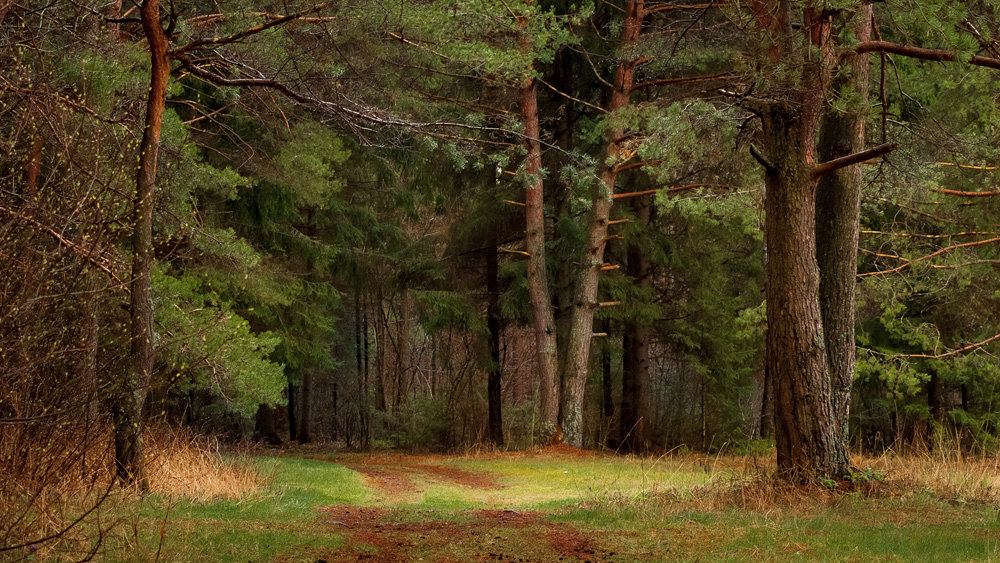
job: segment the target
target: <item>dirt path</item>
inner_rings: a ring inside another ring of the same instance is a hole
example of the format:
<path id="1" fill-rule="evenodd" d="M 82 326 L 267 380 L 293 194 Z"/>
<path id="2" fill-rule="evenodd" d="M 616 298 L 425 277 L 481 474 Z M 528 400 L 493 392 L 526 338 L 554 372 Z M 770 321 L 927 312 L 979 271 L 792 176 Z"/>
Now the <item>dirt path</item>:
<path id="1" fill-rule="evenodd" d="M 486 473 L 476 473 L 434 463 L 440 458 L 436 456 L 414 456 L 402 454 L 379 454 L 362 456 L 346 456 L 331 460 L 363 475 L 368 483 L 383 502 L 411 502 L 418 498 L 422 490 L 417 481 L 435 481 L 473 489 L 488 490 L 502 488 L 493 475 Z"/>
<path id="2" fill-rule="evenodd" d="M 414 456 L 402 454 L 377 454 L 373 455 L 344 455 L 330 460 L 360 473 L 377 496 L 379 506 L 334 506 L 320 509 L 319 521 L 344 534 L 344 547 L 337 551 L 316 553 L 316 561 L 363 561 L 396 562 L 424 560 L 465 562 L 470 561 L 612 561 L 615 554 L 602 549 L 586 534 L 570 525 L 545 521 L 542 512 L 480 509 L 448 513 L 443 521 L 441 511 L 393 509 L 393 505 L 418 502 L 427 486 L 436 483 L 473 490 L 497 490 L 503 488 L 492 473 L 464 471 L 441 462 L 446 458 L 438 456 Z"/>
<path id="3" fill-rule="evenodd" d="M 418 521 L 394 521 L 390 512 L 379 508 L 343 506 L 321 509 L 321 521 L 346 533 L 344 547 L 337 552 L 317 555 L 317 560 L 332 562 L 359 561 L 401 562 L 423 560 L 448 561 L 610 561 L 616 554 L 602 549 L 582 532 L 567 524 L 542 521 L 543 514 L 535 512 L 492 510 L 477 510 L 460 513 L 469 521 L 447 521 L 430 519 Z"/>

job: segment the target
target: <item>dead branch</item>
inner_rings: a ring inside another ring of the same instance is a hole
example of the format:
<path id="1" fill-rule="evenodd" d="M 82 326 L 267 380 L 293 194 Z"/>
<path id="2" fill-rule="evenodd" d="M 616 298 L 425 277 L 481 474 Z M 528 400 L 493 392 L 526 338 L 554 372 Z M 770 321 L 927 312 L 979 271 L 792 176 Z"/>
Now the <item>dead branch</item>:
<path id="1" fill-rule="evenodd" d="M 812 177 L 817 178 L 826 175 L 848 166 L 859 163 L 882 156 L 896 149 L 896 145 L 891 143 L 886 143 L 860 152 L 831 160 L 827 162 L 816 165 L 813 170 Z"/>
<path id="2" fill-rule="evenodd" d="M 897 267 L 888 270 L 864 273 L 856 275 L 859 278 L 877 275 L 883 275 L 892 273 L 896 273 L 911 266 L 916 263 L 922 262 L 960 248 L 964 248 L 978 246 L 1000 242 L 1000 237 L 993 238 L 954 245 L 940 249 L 928 255 L 915 259 L 909 261 Z"/>

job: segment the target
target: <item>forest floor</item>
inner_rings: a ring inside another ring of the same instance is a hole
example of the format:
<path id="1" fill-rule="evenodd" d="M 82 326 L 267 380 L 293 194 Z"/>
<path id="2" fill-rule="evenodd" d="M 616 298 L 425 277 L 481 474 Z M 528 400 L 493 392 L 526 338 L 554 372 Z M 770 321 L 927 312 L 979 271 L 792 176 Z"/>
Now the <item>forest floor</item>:
<path id="1" fill-rule="evenodd" d="M 314 450 L 283 451 L 252 461 L 274 476 L 269 489 L 242 501 L 220 500 L 200 502 L 147 497 L 133 522 L 106 538 L 106 559 L 181 561 L 627 561 L 784 560 L 975 561 L 1000 559 L 1000 513 L 995 502 L 975 501 L 892 480 L 855 488 L 855 492 L 802 490 L 772 486 L 764 478 L 767 458 L 678 455 L 655 458 L 601 455 L 560 447 L 525 453 L 498 453 L 463 456 L 337 453 Z"/>

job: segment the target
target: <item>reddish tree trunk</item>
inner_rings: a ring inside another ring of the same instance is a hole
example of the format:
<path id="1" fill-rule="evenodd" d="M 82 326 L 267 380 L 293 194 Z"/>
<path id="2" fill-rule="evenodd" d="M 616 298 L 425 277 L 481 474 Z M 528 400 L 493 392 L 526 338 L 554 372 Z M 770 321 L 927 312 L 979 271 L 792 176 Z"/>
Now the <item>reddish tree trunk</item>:
<path id="1" fill-rule="evenodd" d="M 567 444 L 580 447 L 583 439 L 582 417 L 584 394 L 590 359 L 590 352 L 600 269 L 603 263 L 608 229 L 608 224 L 618 170 L 624 159 L 624 152 L 621 142 L 625 132 L 623 126 L 613 126 L 605 130 L 603 153 L 600 160 L 604 165 L 599 181 L 593 186 L 591 197 L 592 205 L 588 218 L 585 252 L 574 280 L 575 295 L 570 306 L 565 361 L 562 372 L 561 396 L 559 418 Z M 645 4 L 640 0 L 628 0 L 626 7 L 625 18 L 621 41 L 622 59 L 617 69 L 612 92 L 606 109 L 610 115 L 628 107 L 637 60 L 631 51 L 638 41 Z"/>
<path id="2" fill-rule="evenodd" d="M 152 224 L 157 163 L 160 141 L 160 135 L 170 69 L 168 50 L 168 40 L 160 22 L 159 0 L 144 0 L 140 11 L 143 29 L 148 42 L 151 63 L 149 91 L 142 138 L 140 146 L 135 198 L 133 206 L 133 233 L 132 240 L 133 260 L 130 284 L 130 314 L 131 370 L 124 383 L 119 404 L 115 411 L 115 457 L 117 477 L 125 483 L 136 484 L 143 490 L 148 488 L 142 461 L 142 412 L 153 368 L 154 355 L 153 316 L 151 297 L 151 272 L 153 261 Z"/>
<path id="3" fill-rule="evenodd" d="M 543 196 L 542 158 L 538 117 L 537 86 L 535 79 L 529 79 L 519 93 L 527 153 L 525 171 L 527 182 L 525 209 L 526 225 L 526 249 L 528 253 L 527 278 L 529 297 L 532 309 L 533 328 L 535 340 L 539 386 L 540 416 L 543 422 L 549 424 L 554 431 L 557 422 L 559 403 L 559 392 L 557 380 L 557 356 L 556 329 L 546 266 L 545 231 Z"/>

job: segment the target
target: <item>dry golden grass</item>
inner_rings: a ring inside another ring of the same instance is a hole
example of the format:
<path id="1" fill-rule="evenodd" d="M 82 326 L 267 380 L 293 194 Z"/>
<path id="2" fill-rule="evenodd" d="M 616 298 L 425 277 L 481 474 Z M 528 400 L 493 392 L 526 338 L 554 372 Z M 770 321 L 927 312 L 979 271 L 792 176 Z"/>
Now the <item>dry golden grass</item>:
<path id="1" fill-rule="evenodd" d="M 867 498 L 906 498 L 915 494 L 928 494 L 945 501 L 1000 505 L 1000 457 L 993 455 L 969 454 L 954 446 L 942 445 L 934 449 L 912 449 L 904 453 L 889 451 L 880 455 L 852 454 L 852 463 L 856 469 L 853 481 L 804 486 L 791 484 L 775 478 L 776 466 L 773 451 L 757 456 L 739 456 L 695 454 L 688 453 L 662 458 L 659 463 L 667 462 L 674 466 L 703 471 L 710 476 L 708 483 L 691 487 L 677 487 L 652 493 L 642 502 L 627 494 L 603 494 L 600 502 L 634 509 L 651 510 L 660 515 L 675 515 L 686 511 L 715 512 L 735 509 L 767 514 L 808 511 L 818 506 L 839 504 L 849 492 Z"/>
<path id="2" fill-rule="evenodd" d="M 960 449 L 939 447 L 934 450 L 917 450 L 901 454 L 890 451 L 877 457 L 857 455 L 852 460 L 858 468 L 870 468 L 883 475 L 899 490 L 929 490 L 944 498 L 962 499 L 975 502 L 994 503 L 1000 502 L 1000 458 L 994 456 L 964 454 Z"/>
<path id="3" fill-rule="evenodd" d="M 67 560 L 88 559 L 112 529 L 127 530 L 137 517 L 131 511 L 137 499 L 135 491 L 118 489 L 113 480 L 113 450 L 109 428 L 90 429 L 85 441 L 76 435 L 65 443 L 49 442 L 36 449 L 24 451 L 19 457 L 4 456 L 17 461 L 11 466 L 26 468 L 20 472 L 0 471 L 0 547 L 8 547 L 45 539 L 39 543 L 12 551 L 0 552 L 0 561 L 10 554 L 14 559 L 32 557 L 44 560 Z M 202 502 L 218 499 L 242 500 L 269 486 L 273 479 L 273 472 L 261 471 L 260 465 L 223 452 L 217 440 L 198 439 L 189 431 L 160 426 L 146 432 L 145 438 L 147 470 L 151 493 Z"/>
<path id="4" fill-rule="evenodd" d="M 186 498 L 198 502 L 220 499 L 243 500 L 266 488 L 273 480 L 273 472 L 263 472 L 259 465 L 235 455 L 227 455 L 222 452 L 218 440 L 213 438 L 195 438 L 190 431 L 162 427 L 149 432 L 146 437 L 147 473 L 151 492 L 165 496 Z"/>

